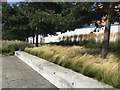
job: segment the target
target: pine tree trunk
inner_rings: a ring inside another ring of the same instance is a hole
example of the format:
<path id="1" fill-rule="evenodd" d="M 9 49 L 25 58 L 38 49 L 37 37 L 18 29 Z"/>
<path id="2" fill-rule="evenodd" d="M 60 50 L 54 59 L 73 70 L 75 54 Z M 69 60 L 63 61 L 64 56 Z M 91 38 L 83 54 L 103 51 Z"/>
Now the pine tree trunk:
<path id="1" fill-rule="evenodd" d="M 34 43 L 34 36 L 35 38 L 34 34 L 32 37 L 33 39 L 33 45 Z"/>
<path id="2" fill-rule="evenodd" d="M 101 56 L 104 60 L 108 54 L 109 50 L 109 46 L 110 32 L 111 20 L 113 12 L 114 7 L 113 3 L 110 3 L 109 8 L 107 19 L 104 33 L 104 37 L 102 46 L 101 55 Z"/>
<path id="3" fill-rule="evenodd" d="M 36 33 L 36 41 L 35 46 L 38 47 L 38 33 Z"/>
<path id="4" fill-rule="evenodd" d="M 29 40 L 27 36 L 26 39 L 27 43 Z"/>

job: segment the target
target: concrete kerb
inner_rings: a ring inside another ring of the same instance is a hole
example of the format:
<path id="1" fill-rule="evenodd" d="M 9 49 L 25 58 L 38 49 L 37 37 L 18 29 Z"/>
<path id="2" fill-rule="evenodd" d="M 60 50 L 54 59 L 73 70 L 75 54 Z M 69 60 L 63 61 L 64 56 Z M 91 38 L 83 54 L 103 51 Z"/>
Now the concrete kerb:
<path id="1" fill-rule="evenodd" d="M 69 69 L 67 69 L 65 68 L 50 62 L 35 56 L 22 51 L 17 51 L 15 52 L 15 56 L 16 56 L 20 59 L 27 64 L 36 71 L 49 81 L 53 84 L 58 88 L 108 88 L 115 89 L 111 86 L 107 85 L 103 83 L 93 79 L 85 76 L 79 73 L 77 73 Z"/>

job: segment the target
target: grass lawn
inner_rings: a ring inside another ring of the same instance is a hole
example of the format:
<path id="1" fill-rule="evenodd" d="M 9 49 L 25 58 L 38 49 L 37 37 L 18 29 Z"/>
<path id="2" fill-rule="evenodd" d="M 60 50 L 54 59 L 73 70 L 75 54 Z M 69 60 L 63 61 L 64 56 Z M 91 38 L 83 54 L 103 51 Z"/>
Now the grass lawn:
<path id="1" fill-rule="evenodd" d="M 66 46 L 48 45 L 42 45 L 44 46 L 31 48 L 26 48 L 25 51 L 29 53 L 37 56 L 41 58 L 43 58 L 56 64 L 58 64 L 62 66 L 73 70 L 77 72 L 81 73 L 85 75 L 96 79 L 100 81 L 108 84 L 113 86 L 117 88 L 120 88 L 120 84 L 119 86 L 120 81 L 119 80 L 120 76 L 120 72 L 118 72 L 118 65 L 120 61 L 120 53 L 116 52 L 117 53 L 110 52 L 106 59 L 104 59 L 100 58 L 100 49 L 92 49 L 86 48 L 83 46 Z"/>

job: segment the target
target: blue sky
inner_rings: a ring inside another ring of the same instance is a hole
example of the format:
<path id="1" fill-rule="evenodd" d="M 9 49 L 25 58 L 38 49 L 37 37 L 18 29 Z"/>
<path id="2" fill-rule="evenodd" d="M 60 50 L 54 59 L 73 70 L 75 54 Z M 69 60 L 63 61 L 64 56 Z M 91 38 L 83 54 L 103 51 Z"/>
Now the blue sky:
<path id="1" fill-rule="evenodd" d="M 20 2 L 21 1 L 21 2 L 26 0 L 8 0 L 6 1 L 10 4 L 12 4 L 10 5 L 17 3 L 15 2 Z"/>
<path id="2" fill-rule="evenodd" d="M 9 2 L 7 3 L 11 5 L 17 3 L 15 2 Z"/>
<path id="3" fill-rule="evenodd" d="M 24 1 L 26 0 L 7 0 L 7 2 L 17 2 Z"/>

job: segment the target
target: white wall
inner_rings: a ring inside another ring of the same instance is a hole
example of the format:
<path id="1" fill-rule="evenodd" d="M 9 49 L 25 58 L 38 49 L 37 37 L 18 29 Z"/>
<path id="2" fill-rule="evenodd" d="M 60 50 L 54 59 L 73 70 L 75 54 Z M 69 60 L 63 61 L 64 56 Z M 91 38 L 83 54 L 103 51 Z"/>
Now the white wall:
<path id="1" fill-rule="evenodd" d="M 88 27 L 76 29 L 73 31 L 68 32 L 70 31 L 68 31 L 64 33 L 61 34 L 60 32 L 56 33 L 59 34 L 57 36 L 53 36 L 52 34 L 52 36 L 48 35 L 49 36 L 44 38 L 45 40 L 42 39 L 44 43 L 45 41 L 45 43 L 52 42 L 58 42 L 59 41 L 58 38 L 61 37 L 62 38 L 64 36 L 79 35 L 80 34 L 88 34 L 93 31 L 94 31 L 95 27 L 96 26 L 92 26 Z M 112 33 L 114 34 L 110 37 L 110 41 L 115 41 L 117 38 L 118 37 L 114 35 L 115 33 L 120 32 L 120 25 L 112 25 L 111 28 L 111 33 Z M 97 35 L 101 33 L 104 33 L 104 30 L 102 30 L 99 32 L 94 33 Z M 38 42 L 40 43 L 41 40 L 40 41 L 41 36 L 39 34 Z M 30 38 L 29 36 L 29 42 L 32 42 L 33 41 L 31 36 Z M 105 27 L 102 28 L 105 29 Z M 34 38 L 34 40 L 35 40 L 35 39 Z"/>
<path id="2" fill-rule="evenodd" d="M 59 41 L 58 38 L 61 37 L 62 38 L 64 36 L 79 35 L 80 34 L 88 34 L 92 31 L 94 31 L 95 27 L 96 26 L 90 26 L 90 27 L 75 29 L 74 31 L 70 31 L 69 33 L 69 31 L 65 33 L 61 34 L 60 32 L 57 36 L 51 36 L 45 37 L 45 43 L 52 42 L 58 42 Z M 111 28 L 111 33 L 115 34 L 116 32 L 120 32 L 120 25 L 112 25 Z M 110 40 L 113 41 L 115 41 L 116 37 L 113 36 L 115 35 L 111 36 Z M 99 32 L 94 33 L 97 35 L 101 33 L 104 33 L 104 30 L 102 30 Z M 102 28 L 105 29 L 105 27 Z"/>

